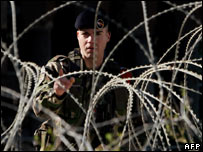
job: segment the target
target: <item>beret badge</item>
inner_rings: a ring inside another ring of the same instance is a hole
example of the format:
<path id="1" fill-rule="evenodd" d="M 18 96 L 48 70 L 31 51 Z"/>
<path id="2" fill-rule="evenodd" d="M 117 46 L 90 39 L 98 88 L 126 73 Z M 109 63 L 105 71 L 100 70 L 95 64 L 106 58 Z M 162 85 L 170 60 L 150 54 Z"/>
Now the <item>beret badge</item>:
<path id="1" fill-rule="evenodd" d="M 98 19 L 97 22 L 97 28 L 100 29 L 104 28 L 104 21 L 102 19 Z"/>

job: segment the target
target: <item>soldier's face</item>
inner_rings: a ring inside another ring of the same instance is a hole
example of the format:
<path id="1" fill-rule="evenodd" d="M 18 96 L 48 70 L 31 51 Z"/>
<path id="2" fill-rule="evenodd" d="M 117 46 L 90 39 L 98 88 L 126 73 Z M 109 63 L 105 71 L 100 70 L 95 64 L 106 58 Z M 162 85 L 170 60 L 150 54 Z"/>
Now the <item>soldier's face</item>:
<path id="1" fill-rule="evenodd" d="M 107 28 L 99 29 L 97 29 L 96 32 L 96 36 L 94 41 L 94 29 L 86 29 L 78 30 L 77 33 L 77 37 L 79 44 L 79 45 L 83 59 L 86 60 L 92 61 L 93 59 L 93 53 L 94 51 L 96 56 L 97 62 L 95 63 L 100 64 L 103 62 L 104 52 L 105 49 L 108 42 L 109 42 L 111 34 L 110 33 Z M 101 66 L 99 65 L 98 65 L 96 66 Z"/>

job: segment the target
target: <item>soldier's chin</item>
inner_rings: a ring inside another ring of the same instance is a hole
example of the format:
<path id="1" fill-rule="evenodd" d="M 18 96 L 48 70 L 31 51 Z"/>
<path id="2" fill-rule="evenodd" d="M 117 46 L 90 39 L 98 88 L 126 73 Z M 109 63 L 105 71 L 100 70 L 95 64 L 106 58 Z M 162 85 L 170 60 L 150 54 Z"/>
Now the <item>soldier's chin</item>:
<path id="1" fill-rule="evenodd" d="M 93 53 L 86 53 L 86 58 L 93 58 Z"/>
<path id="2" fill-rule="evenodd" d="M 95 51 L 91 49 L 87 49 L 86 53 L 87 53 L 88 56 L 93 56 L 94 52 Z"/>

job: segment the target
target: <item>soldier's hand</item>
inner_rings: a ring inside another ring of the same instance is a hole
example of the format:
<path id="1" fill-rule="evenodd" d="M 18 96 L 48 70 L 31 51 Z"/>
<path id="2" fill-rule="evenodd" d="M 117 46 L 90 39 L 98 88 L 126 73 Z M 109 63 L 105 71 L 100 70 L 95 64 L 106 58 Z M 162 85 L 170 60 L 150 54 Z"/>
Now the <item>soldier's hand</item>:
<path id="1" fill-rule="evenodd" d="M 54 84 L 54 91 L 57 96 L 59 96 L 63 95 L 63 94 L 66 90 L 70 89 L 75 81 L 75 79 L 76 78 L 72 77 L 69 79 L 66 78 L 66 77 L 62 77 L 64 78 L 61 78 L 55 81 Z M 59 74 L 59 76 L 62 76 L 64 74 L 62 69 L 60 69 Z"/>

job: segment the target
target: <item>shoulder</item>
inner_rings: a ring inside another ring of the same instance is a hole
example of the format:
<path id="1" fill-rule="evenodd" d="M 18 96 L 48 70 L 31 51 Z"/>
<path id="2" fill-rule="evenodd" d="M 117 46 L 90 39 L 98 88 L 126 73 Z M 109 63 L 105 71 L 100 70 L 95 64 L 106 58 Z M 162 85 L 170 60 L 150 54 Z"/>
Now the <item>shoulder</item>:
<path id="1" fill-rule="evenodd" d="M 51 69 L 58 69 L 55 71 L 59 71 L 57 70 L 61 68 L 65 71 L 63 72 L 66 73 L 80 70 L 82 65 L 81 64 L 82 62 L 81 61 L 82 59 L 79 48 L 75 48 L 74 50 L 69 52 L 67 56 L 62 55 L 58 55 L 54 57 L 50 60 L 48 62 L 46 66 L 47 67 Z"/>
<path id="2" fill-rule="evenodd" d="M 56 56 L 49 60 L 48 63 L 53 62 L 60 62 L 62 60 L 67 59 L 67 56 L 61 55 L 56 55 Z"/>
<path id="3" fill-rule="evenodd" d="M 82 69 L 83 67 L 83 60 L 81 55 L 80 52 L 79 48 L 75 48 L 73 51 L 69 52 L 68 57 L 69 61 L 70 60 L 69 64 L 71 67 L 70 71 L 77 71 Z"/>
<path id="4" fill-rule="evenodd" d="M 121 74 L 120 77 L 124 79 L 127 78 L 131 78 L 133 77 L 133 73 L 131 72 L 126 71 L 128 70 L 127 68 L 119 65 L 118 62 L 117 62 L 112 59 L 111 59 L 108 61 L 106 66 L 108 70 L 106 71 L 109 72 L 115 75 Z"/>
<path id="5" fill-rule="evenodd" d="M 58 55 L 49 60 L 45 66 L 45 70 L 49 72 L 50 73 L 55 72 L 53 73 L 58 73 L 62 66 L 62 61 L 67 60 L 67 56 L 62 55 Z M 53 74 L 56 75 L 58 74 Z"/>
<path id="6" fill-rule="evenodd" d="M 75 48 L 75 49 L 69 52 L 67 56 L 63 55 L 57 55 L 53 57 L 53 58 L 48 61 L 48 63 L 53 62 L 62 62 L 67 60 L 80 59 L 81 57 L 80 53 L 79 48 Z"/>
<path id="7" fill-rule="evenodd" d="M 54 77 L 58 76 L 59 71 L 62 67 L 64 73 L 66 73 L 66 71 L 67 71 L 70 60 L 68 56 L 62 55 L 57 55 L 55 56 L 49 60 L 45 66 L 44 65 L 44 70 L 48 72 L 48 73 L 53 75 Z"/>
<path id="8" fill-rule="evenodd" d="M 79 49 L 75 48 L 74 50 L 69 52 L 67 56 L 63 55 L 57 55 L 52 58 L 48 61 L 46 66 L 48 66 L 54 64 L 62 64 L 67 63 L 76 59 L 80 59 L 80 56 Z"/>
<path id="9" fill-rule="evenodd" d="M 79 48 L 75 48 L 74 50 L 69 52 L 68 54 L 68 58 L 72 59 L 73 58 L 80 59 L 81 57 L 80 51 Z"/>
<path id="10" fill-rule="evenodd" d="M 114 59 L 109 59 L 105 66 L 105 71 L 108 72 L 112 73 L 112 74 L 116 75 L 120 73 L 121 67 L 118 63 L 119 62 L 114 61 Z"/>

